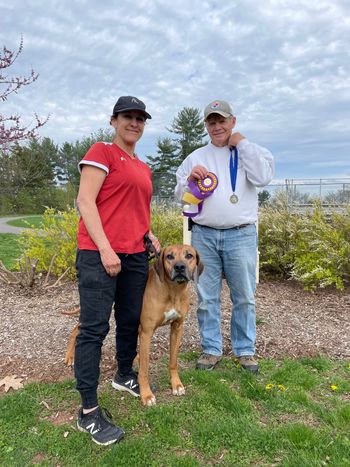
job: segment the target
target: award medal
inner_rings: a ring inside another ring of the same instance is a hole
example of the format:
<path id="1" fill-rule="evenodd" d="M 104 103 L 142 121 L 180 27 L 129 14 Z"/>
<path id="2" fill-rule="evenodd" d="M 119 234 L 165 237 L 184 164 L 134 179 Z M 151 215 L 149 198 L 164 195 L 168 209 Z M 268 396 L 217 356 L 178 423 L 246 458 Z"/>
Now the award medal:
<path id="1" fill-rule="evenodd" d="M 233 205 L 234 204 L 238 203 L 239 200 L 237 195 L 234 192 L 230 197 L 230 201 Z"/>
<path id="2" fill-rule="evenodd" d="M 238 167 L 238 152 L 236 147 L 230 149 L 230 177 L 231 183 L 232 193 L 229 199 L 232 204 L 234 204 L 238 203 L 239 199 L 236 193 L 235 193 L 237 177 Z M 234 151 L 234 158 L 232 155 L 233 149 Z"/>

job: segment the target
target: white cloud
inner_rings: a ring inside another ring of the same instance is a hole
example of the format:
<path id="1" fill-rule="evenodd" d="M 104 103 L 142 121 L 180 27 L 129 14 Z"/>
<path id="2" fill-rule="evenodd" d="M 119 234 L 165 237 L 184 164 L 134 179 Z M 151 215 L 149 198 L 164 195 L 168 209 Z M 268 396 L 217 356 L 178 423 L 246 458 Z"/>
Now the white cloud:
<path id="1" fill-rule="evenodd" d="M 34 112 L 44 116 L 50 113 L 52 117 L 40 133 L 59 143 L 80 138 L 102 127 L 106 129 L 113 104 L 119 95 L 133 94 L 144 100 L 153 117 L 138 148 L 141 156 L 155 152 L 157 137 L 164 136 L 176 113 L 186 106 L 202 108 L 212 99 L 221 98 L 230 101 L 237 115 L 237 128 L 251 139 L 270 148 L 276 157 L 277 177 L 291 177 L 304 171 L 306 176 L 321 176 L 332 170 L 334 174 L 348 172 L 349 140 L 350 66 L 348 44 L 350 33 L 350 4 L 344 0 L 284 0 L 219 2 L 215 0 L 170 2 L 165 0 L 113 1 L 82 0 L 74 2 L 47 0 L 44 9 L 41 0 L 26 2 L 26 14 L 23 14 L 23 3 L 15 0 L 8 4 L 0 0 L 3 17 L 0 43 L 12 49 L 16 47 L 23 32 L 25 47 L 13 70 L 25 75 L 32 65 L 40 75 L 38 81 L 11 98 L 0 112 L 16 112 L 30 119 Z M 329 151 L 335 151 L 331 158 L 341 162 L 336 166 L 328 164 Z"/>

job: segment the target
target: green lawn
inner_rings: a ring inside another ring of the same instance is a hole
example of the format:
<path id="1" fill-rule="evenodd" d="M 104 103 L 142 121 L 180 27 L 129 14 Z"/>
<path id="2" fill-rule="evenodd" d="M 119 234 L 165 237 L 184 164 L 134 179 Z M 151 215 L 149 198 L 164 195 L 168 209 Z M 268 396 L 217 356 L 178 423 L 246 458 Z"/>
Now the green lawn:
<path id="1" fill-rule="evenodd" d="M 42 215 L 32 215 L 28 216 L 24 216 L 24 217 L 8 221 L 7 224 L 12 225 L 10 226 L 29 228 L 38 228 L 41 226 L 43 217 Z"/>
<path id="2" fill-rule="evenodd" d="M 23 389 L 0 398 L 0 465 L 9 466 L 38 464 L 48 466 L 210 466 L 214 465 L 231 466 L 350 466 L 350 406 L 349 402 L 350 384 L 350 363 L 342 361 L 333 361 L 323 358 L 278 361 L 262 360 L 259 376 L 251 375 L 236 367 L 232 359 L 224 359 L 216 370 L 210 372 L 193 370 L 196 353 L 181 355 L 181 375 L 186 388 L 186 397 L 171 396 L 168 386 L 167 371 L 164 361 L 157 365 L 155 381 L 158 385 L 157 397 L 158 406 L 143 408 L 138 400 L 127 394 L 115 391 L 110 384 L 104 384 L 101 392 L 100 403 L 111 411 L 115 420 L 126 432 L 126 438 L 119 444 L 103 448 L 90 441 L 89 435 L 79 432 L 74 425 L 79 398 L 72 381 L 56 384 L 29 384 Z"/>
<path id="3" fill-rule="evenodd" d="M 6 234 L 0 233 L 0 259 L 8 269 L 12 269 L 16 263 L 16 259 L 21 255 L 22 250 L 18 243 L 18 234 L 10 234 L 12 233 Z"/>
<path id="4" fill-rule="evenodd" d="M 18 242 L 19 234 L 6 234 L 0 233 L 0 259 L 8 269 L 12 269 L 16 263 L 22 252 L 22 248 L 19 246 Z M 27 216 L 7 222 L 10 226 L 29 228 L 39 228 L 41 225 L 43 217 L 42 215 L 30 215 L 32 216 Z"/>

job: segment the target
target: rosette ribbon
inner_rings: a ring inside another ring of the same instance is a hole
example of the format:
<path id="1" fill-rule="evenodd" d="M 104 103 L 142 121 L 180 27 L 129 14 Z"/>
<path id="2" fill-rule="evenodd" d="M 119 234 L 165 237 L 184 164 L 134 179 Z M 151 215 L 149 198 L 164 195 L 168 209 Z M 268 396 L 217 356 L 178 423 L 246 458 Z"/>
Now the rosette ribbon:
<path id="1" fill-rule="evenodd" d="M 200 213 L 202 209 L 204 200 L 208 197 L 213 194 L 218 185 L 218 180 L 216 175 L 212 172 L 208 172 L 207 176 L 203 179 L 192 181 L 194 180 L 190 180 L 188 184 L 188 190 L 184 194 L 182 200 L 183 202 L 188 203 L 183 208 L 183 215 L 189 217 L 194 217 Z"/>

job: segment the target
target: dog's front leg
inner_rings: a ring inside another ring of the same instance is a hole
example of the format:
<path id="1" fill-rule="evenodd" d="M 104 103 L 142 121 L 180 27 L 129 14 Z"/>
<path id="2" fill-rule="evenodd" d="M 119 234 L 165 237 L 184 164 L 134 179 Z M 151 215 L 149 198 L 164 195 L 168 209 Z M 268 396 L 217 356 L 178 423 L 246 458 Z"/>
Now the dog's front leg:
<path id="1" fill-rule="evenodd" d="M 156 404 L 156 399 L 154 395 L 151 390 L 149 383 L 149 360 L 151 339 L 153 334 L 153 330 L 145 330 L 141 327 L 139 334 L 140 343 L 139 346 L 139 369 L 138 380 L 140 388 L 140 397 L 143 404 L 150 406 Z"/>
<path id="2" fill-rule="evenodd" d="M 170 339 L 170 353 L 169 368 L 172 391 L 172 395 L 185 395 L 185 389 L 180 379 L 178 372 L 178 355 L 180 343 L 182 335 L 183 327 L 182 322 L 175 321 L 171 324 Z"/>

